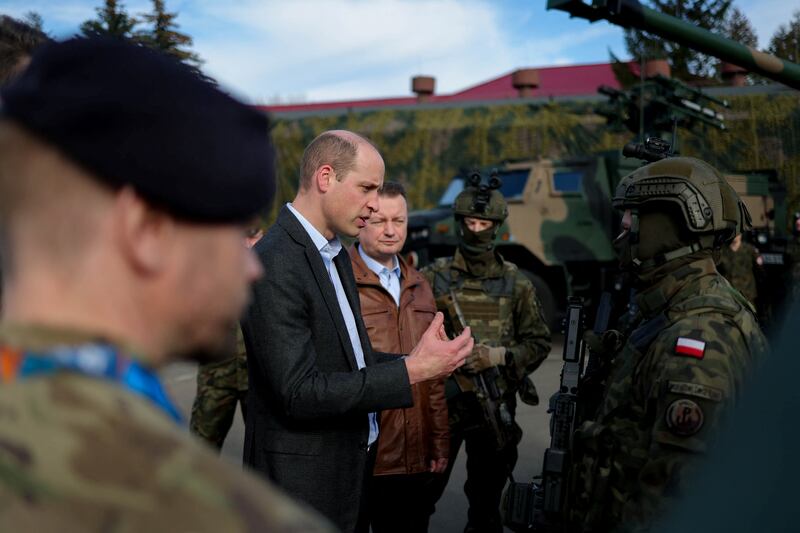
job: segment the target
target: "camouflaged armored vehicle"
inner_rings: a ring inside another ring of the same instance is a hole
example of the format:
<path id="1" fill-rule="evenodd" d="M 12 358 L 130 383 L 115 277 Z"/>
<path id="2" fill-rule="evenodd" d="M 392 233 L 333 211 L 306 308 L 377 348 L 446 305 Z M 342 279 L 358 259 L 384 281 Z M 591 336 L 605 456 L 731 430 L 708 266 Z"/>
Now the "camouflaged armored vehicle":
<path id="1" fill-rule="evenodd" d="M 498 250 L 504 258 L 514 263 L 530 278 L 537 290 L 547 319 L 552 325 L 557 322 L 561 305 L 569 295 L 579 295 L 590 299 L 611 282 L 616 269 L 617 261 L 611 242 L 618 232 L 620 216 L 612 209 L 610 197 L 619 178 L 641 165 L 638 160 L 623 158 L 617 151 L 580 159 L 509 162 L 481 171 L 485 177 L 495 168 L 502 181 L 501 191 L 508 202 L 509 216 L 497 236 Z M 410 212 L 408 236 L 404 252 L 421 267 L 438 257 L 452 255 L 457 244 L 452 207 L 454 199 L 463 188 L 470 173 L 465 171 L 451 181 L 434 209 Z"/>
<path id="2" fill-rule="evenodd" d="M 758 250 L 759 271 L 757 276 L 758 296 L 756 304 L 760 321 L 768 326 L 782 306 L 786 295 L 786 279 L 789 260 L 787 256 L 787 246 L 788 234 L 786 230 L 788 219 L 786 200 L 787 192 L 774 170 L 762 170 L 749 172 L 725 174 L 726 178 L 745 203 L 751 216 L 753 229 L 745 238 Z"/>
<path id="3" fill-rule="evenodd" d="M 640 160 L 622 157 L 619 152 L 605 152 L 592 157 L 560 160 L 543 159 L 519 162 L 508 162 L 480 171 L 485 176 L 495 169 L 502 181 L 501 191 L 508 202 L 509 216 L 497 236 L 497 248 L 504 258 L 516 264 L 531 280 L 536 288 L 549 323 L 557 326 L 562 304 L 570 295 L 583 297 L 590 303 L 595 301 L 602 290 L 611 289 L 616 281 L 617 259 L 611 243 L 619 231 L 619 214 L 612 209 L 610 197 L 619 179 L 642 164 Z M 774 172 L 766 171 L 731 173 L 725 176 L 743 199 L 752 216 L 753 232 L 748 237 L 759 250 L 763 269 L 758 291 L 766 296 L 764 302 L 776 302 L 782 290 L 786 236 L 786 192 Z M 463 188 L 471 172 L 463 172 L 452 180 L 440 198 L 437 208 L 410 212 L 408 235 L 404 252 L 416 265 L 423 266 L 437 258 L 452 255 L 457 244 L 452 207 L 454 199 Z M 762 316 L 770 314 L 770 309 L 760 309 Z"/>

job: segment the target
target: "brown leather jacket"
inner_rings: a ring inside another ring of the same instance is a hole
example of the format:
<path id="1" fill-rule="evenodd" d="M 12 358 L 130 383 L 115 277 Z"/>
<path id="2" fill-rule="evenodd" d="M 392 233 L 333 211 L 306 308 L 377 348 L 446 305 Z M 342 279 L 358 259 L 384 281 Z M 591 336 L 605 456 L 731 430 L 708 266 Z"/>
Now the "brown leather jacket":
<path id="1" fill-rule="evenodd" d="M 377 456 L 374 475 L 409 474 L 429 471 L 431 459 L 448 458 L 449 444 L 448 410 L 444 392 L 444 380 L 418 383 L 412 386 L 414 405 L 410 408 L 381 411 Z M 432 291 L 424 277 L 400 257 L 401 279 L 401 293 L 399 310 L 390 294 L 383 288 L 377 275 L 366 266 L 354 245 L 349 251 L 360 298 L 362 315 L 373 348 L 378 351 L 392 353 L 409 353 L 427 328 L 436 313 L 436 307 Z"/>

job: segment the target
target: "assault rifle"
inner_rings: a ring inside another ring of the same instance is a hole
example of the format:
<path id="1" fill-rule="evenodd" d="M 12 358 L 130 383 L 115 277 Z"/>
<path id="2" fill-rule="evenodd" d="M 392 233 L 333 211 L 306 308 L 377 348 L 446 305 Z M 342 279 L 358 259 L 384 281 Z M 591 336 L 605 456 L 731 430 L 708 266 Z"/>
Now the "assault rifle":
<path id="1" fill-rule="evenodd" d="M 483 417 L 488 424 L 495 439 L 496 450 L 504 449 L 514 437 L 514 422 L 502 395 L 502 391 L 498 385 L 501 376 L 498 367 L 492 367 L 475 374 L 467 374 L 456 371 L 453 376 L 461 392 L 474 392 L 483 412 Z M 452 289 L 445 299 L 446 306 L 455 335 L 459 335 L 467 326 L 466 321 L 454 291 Z"/>
<path id="2" fill-rule="evenodd" d="M 560 532 L 565 530 L 565 516 L 568 480 L 571 467 L 574 433 L 585 417 L 581 387 L 585 378 L 600 365 L 596 354 L 590 354 L 589 362 L 584 372 L 584 348 L 583 337 L 585 325 L 585 312 L 581 298 L 570 297 L 568 301 L 565 330 L 562 371 L 559 390 L 551 397 L 549 411 L 551 415 L 551 442 L 544 455 L 542 474 L 529 483 L 512 483 L 508 487 L 504 504 L 505 516 L 505 525 L 514 531 Z M 610 293 L 603 293 L 593 329 L 598 335 L 607 329 L 612 305 Z"/>

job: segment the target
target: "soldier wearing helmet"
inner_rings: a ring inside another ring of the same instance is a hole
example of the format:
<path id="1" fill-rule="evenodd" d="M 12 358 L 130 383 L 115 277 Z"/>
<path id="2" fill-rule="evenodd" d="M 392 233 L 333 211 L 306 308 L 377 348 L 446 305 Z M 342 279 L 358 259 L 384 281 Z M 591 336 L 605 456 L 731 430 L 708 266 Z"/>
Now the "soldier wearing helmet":
<path id="1" fill-rule="evenodd" d="M 634 273 L 640 317 L 625 341 L 613 343 L 618 334 L 586 339 L 591 347 L 601 352 L 607 372 L 604 392 L 594 412 L 575 434 L 577 455 L 571 474 L 568 518 L 572 531 L 624 531 L 646 529 L 659 518 L 670 500 L 681 493 L 698 458 L 717 448 L 716 431 L 741 393 L 743 381 L 768 346 L 755 318 L 752 305 L 717 272 L 714 257 L 750 224 L 748 212 L 732 188 L 713 167 L 695 158 L 675 157 L 648 164 L 622 179 L 613 198 L 613 205 L 624 212 L 621 235 L 615 240 L 622 267 Z"/>
<path id="2" fill-rule="evenodd" d="M 467 532 L 502 532 L 499 507 L 502 490 L 517 459 L 517 446 L 522 433 L 514 418 L 516 404 L 515 395 L 519 390 L 522 401 L 536 402 L 535 390 L 528 377 L 546 357 L 550 349 L 550 335 L 533 285 L 512 263 L 505 261 L 495 249 L 494 241 L 508 212 L 504 197 L 498 189 L 502 183 L 493 175 L 488 184 L 482 184 L 480 174 L 475 173 L 453 204 L 459 244 L 453 258 L 441 258 L 423 271 L 432 287 L 438 308 L 448 316 L 451 335 L 468 324 L 475 339 L 476 346 L 458 376 L 449 378 L 447 385 L 448 404 L 451 435 L 450 463 L 440 482 L 439 492 L 443 491 L 462 443 L 467 442 L 467 480 L 464 487 L 469 503 Z M 480 403 L 480 391 L 470 390 L 469 383 L 479 378 L 490 387 L 497 386 L 500 416 L 487 421 L 486 405 Z"/>

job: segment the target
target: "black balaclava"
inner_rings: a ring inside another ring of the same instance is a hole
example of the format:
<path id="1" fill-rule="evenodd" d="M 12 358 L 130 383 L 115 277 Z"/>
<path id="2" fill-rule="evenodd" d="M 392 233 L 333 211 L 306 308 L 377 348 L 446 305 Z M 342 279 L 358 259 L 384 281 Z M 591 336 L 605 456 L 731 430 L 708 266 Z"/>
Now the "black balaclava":
<path id="1" fill-rule="evenodd" d="M 675 206 L 662 202 L 651 206 L 647 204 L 634 213 L 631 230 L 614 241 L 614 247 L 619 256 L 621 270 L 633 272 L 638 281 L 637 285 L 645 286 L 655 282 L 669 272 L 683 264 L 696 260 L 699 255 L 695 252 L 674 260 L 660 261 L 645 268 L 638 267 L 635 260 L 646 262 L 673 251 L 692 245 L 696 240 L 686 229 L 681 213 Z"/>
<path id="2" fill-rule="evenodd" d="M 463 217 L 459 220 L 459 248 L 465 260 L 468 271 L 473 275 L 478 276 L 484 276 L 489 266 L 492 262 L 496 261 L 494 240 L 500 225 L 495 221 L 493 226 L 477 233 L 472 231 L 467 226 Z"/>

